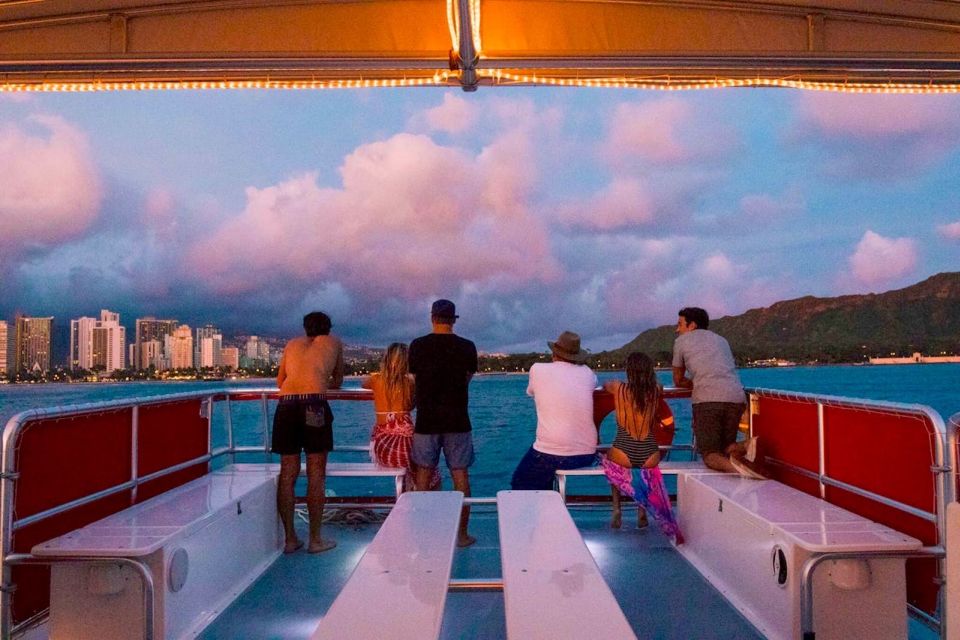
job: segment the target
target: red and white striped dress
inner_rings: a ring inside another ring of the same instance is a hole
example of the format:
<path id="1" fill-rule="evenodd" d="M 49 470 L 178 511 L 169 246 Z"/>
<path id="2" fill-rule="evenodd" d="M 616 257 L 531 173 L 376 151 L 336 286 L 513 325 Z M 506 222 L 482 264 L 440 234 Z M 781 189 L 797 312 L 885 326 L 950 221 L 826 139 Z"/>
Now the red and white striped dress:
<path id="1" fill-rule="evenodd" d="M 410 455 L 414 430 L 414 424 L 409 411 L 377 413 L 378 416 L 384 416 L 384 422 L 375 424 L 371 437 L 372 443 L 371 451 L 375 462 L 383 466 L 408 468 L 408 472 L 404 484 L 404 490 L 414 490 L 413 467 L 411 462 Z M 440 488 L 440 477 L 438 469 L 434 469 L 430 482 L 429 490 L 435 490 Z"/>

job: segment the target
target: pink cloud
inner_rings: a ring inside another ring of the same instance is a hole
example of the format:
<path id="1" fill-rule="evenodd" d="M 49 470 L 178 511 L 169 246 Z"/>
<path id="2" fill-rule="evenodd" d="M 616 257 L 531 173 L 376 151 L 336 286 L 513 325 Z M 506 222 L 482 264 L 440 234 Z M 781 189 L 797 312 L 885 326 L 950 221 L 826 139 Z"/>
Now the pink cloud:
<path id="1" fill-rule="evenodd" d="M 559 268 L 551 254 L 547 231 L 529 211 L 525 180 L 508 187 L 498 183 L 504 175 L 523 175 L 526 162 L 507 152 L 525 146 L 513 139 L 502 140 L 504 152 L 494 143 L 485 153 L 495 156 L 473 156 L 463 150 L 439 145 L 423 135 L 398 134 L 386 140 L 362 146 L 346 157 L 341 167 L 342 187 L 328 188 L 319 186 L 316 174 L 304 174 L 267 188 L 247 188 L 247 205 L 239 215 L 189 249 L 187 267 L 220 292 L 250 292 L 271 282 L 340 283 L 360 298 L 396 297 L 411 300 L 473 284 L 509 290 L 531 281 L 546 282 L 555 277 Z"/>
<path id="2" fill-rule="evenodd" d="M 90 227 L 98 216 L 103 196 L 99 173 L 93 161 L 86 135 L 61 118 L 49 116 L 33 116 L 30 121 L 43 131 L 34 134 L 23 127 L 11 124 L 0 127 L 0 247 L 7 256 L 22 253 L 32 247 L 48 247 L 79 236 Z"/>
<path id="3" fill-rule="evenodd" d="M 442 131 L 453 134 L 463 133 L 471 128 L 476 120 L 476 107 L 461 96 L 450 92 L 444 94 L 442 104 L 423 112 L 422 117 L 431 131 Z"/>
<path id="4" fill-rule="evenodd" d="M 616 164 L 635 159 L 644 160 L 656 165 L 673 165 L 691 161 L 716 158 L 736 145 L 736 137 L 734 133 L 697 113 L 691 104 L 679 98 L 670 98 L 618 104 L 614 111 L 605 141 L 602 146 L 602 154 Z"/>
<path id="5" fill-rule="evenodd" d="M 801 93 L 797 109 L 798 120 L 794 129 L 788 136 L 791 140 L 822 146 L 828 153 L 822 169 L 828 174 L 869 179 L 901 179 L 932 167 L 960 146 L 960 111 L 949 96 L 859 95 L 816 93 Z"/>
<path id="6" fill-rule="evenodd" d="M 956 241 L 960 241 L 960 221 L 941 225 L 937 227 L 939 234 L 946 239 Z"/>
<path id="7" fill-rule="evenodd" d="M 558 209 L 557 218 L 564 225 L 570 228 L 598 231 L 609 231 L 647 226 L 655 221 L 656 198 L 640 180 L 629 178 L 615 178 L 605 189 L 585 201 L 571 203 Z"/>
<path id="8" fill-rule="evenodd" d="M 916 266 L 918 258 L 917 242 L 910 238 L 888 238 L 867 230 L 848 261 L 853 277 L 860 283 L 869 287 L 885 284 L 910 274 Z"/>

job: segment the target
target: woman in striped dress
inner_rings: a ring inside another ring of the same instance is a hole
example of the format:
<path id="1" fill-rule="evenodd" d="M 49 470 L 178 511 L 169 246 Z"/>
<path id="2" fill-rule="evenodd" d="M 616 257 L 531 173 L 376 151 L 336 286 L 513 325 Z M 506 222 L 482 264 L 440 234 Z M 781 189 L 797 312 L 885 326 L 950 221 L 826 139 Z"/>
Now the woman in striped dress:
<path id="1" fill-rule="evenodd" d="M 651 509 L 664 531 L 681 539 L 670 506 L 659 470 L 660 455 L 656 434 L 657 429 L 672 431 L 674 420 L 672 413 L 663 396 L 663 390 L 656 378 L 653 362 L 647 355 L 634 351 L 626 359 L 626 381 L 611 380 L 604 383 L 604 389 L 613 395 L 617 429 L 616 436 L 610 449 L 601 461 L 611 487 L 613 505 L 612 528 L 621 527 L 621 492 L 638 501 L 638 526 L 646 526 L 646 509 Z M 640 473 L 634 474 L 636 468 Z"/>
<path id="2" fill-rule="evenodd" d="M 410 459 L 410 452 L 414 427 L 411 412 L 414 406 L 414 381 L 408 370 L 408 346 L 402 343 L 391 343 L 381 361 L 379 372 L 364 378 L 360 385 L 373 391 L 376 420 L 371 437 L 372 443 L 372 458 L 380 465 L 391 467 L 403 467 L 409 469 L 404 482 L 405 490 L 413 490 L 414 466 Z M 429 487 L 433 490 L 440 487 L 439 474 L 436 470 Z"/>

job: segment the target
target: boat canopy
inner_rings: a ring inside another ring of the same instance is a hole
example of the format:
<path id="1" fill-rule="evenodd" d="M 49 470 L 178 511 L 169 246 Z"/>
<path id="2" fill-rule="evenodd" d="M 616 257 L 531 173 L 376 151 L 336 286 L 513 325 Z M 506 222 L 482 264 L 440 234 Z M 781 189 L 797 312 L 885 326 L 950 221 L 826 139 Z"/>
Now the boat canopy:
<path id="1" fill-rule="evenodd" d="M 455 85 L 471 91 L 479 86 L 545 84 L 679 89 L 730 86 L 785 86 L 829 90 L 943 92 L 960 90 L 960 2 L 947 0 L 821 0 L 817 2 L 719 0 L 0 0 L 0 91 L 270 87 L 303 88 L 378 86 Z"/>

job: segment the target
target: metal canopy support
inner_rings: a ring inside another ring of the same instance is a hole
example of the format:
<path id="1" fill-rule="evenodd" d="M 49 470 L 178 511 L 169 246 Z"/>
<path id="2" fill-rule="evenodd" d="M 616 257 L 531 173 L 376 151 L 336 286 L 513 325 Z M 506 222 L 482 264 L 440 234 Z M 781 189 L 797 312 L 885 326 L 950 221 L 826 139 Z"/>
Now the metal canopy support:
<path id="1" fill-rule="evenodd" d="M 459 46 L 457 63 L 459 71 L 459 80 L 464 91 L 471 92 L 476 91 L 478 83 L 476 68 L 479 57 L 477 44 L 474 42 L 473 7 L 471 0 L 456 0 L 457 14 L 457 22 L 459 30 Z M 479 18 L 479 0 L 474 0 L 477 5 L 477 14 Z M 452 2 L 448 7 L 454 7 Z"/>

